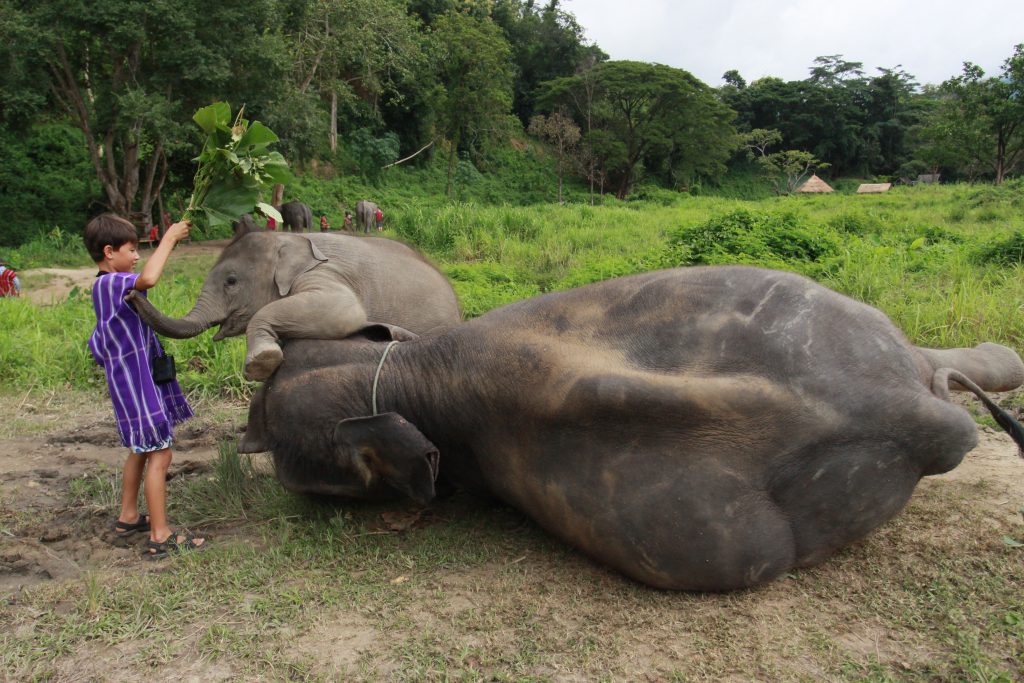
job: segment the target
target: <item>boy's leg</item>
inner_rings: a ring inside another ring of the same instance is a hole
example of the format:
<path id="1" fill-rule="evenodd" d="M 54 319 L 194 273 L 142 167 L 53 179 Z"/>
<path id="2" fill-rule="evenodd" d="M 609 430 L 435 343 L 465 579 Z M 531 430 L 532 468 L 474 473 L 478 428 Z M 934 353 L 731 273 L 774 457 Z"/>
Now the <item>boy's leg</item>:
<path id="1" fill-rule="evenodd" d="M 138 502 L 139 492 L 146 460 L 146 454 L 129 453 L 123 469 L 122 488 L 122 507 L 117 521 L 133 524 L 139 521 L 141 517 L 138 508 Z"/>
<path id="2" fill-rule="evenodd" d="M 145 454 L 147 464 L 145 473 L 144 490 L 150 518 L 150 539 L 163 542 L 171 532 L 168 522 L 166 511 L 166 475 L 172 459 L 172 451 L 167 448 Z"/>
<path id="3" fill-rule="evenodd" d="M 166 477 L 169 466 L 172 460 L 172 452 L 170 448 L 148 453 L 144 487 L 147 504 L 149 511 L 151 528 L 150 533 L 150 540 L 159 543 L 166 541 L 172 532 L 168 520 L 166 510 Z M 202 538 L 194 538 L 193 544 L 200 547 L 206 540 Z M 180 537 L 178 542 L 185 542 L 184 537 Z"/>

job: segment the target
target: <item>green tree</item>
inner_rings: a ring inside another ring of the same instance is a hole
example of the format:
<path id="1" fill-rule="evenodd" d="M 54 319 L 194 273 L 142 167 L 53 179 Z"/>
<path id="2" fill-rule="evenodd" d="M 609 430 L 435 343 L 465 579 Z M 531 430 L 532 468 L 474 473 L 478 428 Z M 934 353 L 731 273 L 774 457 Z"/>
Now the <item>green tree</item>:
<path id="1" fill-rule="evenodd" d="M 280 72 L 281 43 L 270 30 L 275 2 L 256 0 L 243 6 L 194 2 L 111 0 L 54 0 L 40 4 L 26 0 L 7 4 L 25 42 L 26 70 L 40 75 L 37 85 L 44 90 L 56 110 L 82 131 L 92 166 L 111 211 L 147 223 L 168 173 L 169 157 L 176 152 L 190 158 L 194 150 L 191 114 L 211 98 L 240 99 L 243 92 L 249 99 L 248 113 L 273 100 L 272 87 Z"/>
<path id="2" fill-rule="evenodd" d="M 309 0 L 296 29 L 290 36 L 290 44 L 294 46 L 292 74 L 295 89 L 299 96 L 318 94 L 328 111 L 326 136 L 332 153 L 337 147 L 340 118 L 352 130 L 381 122 L 380 105 L 383 99 L 402 100 L 403 85 L 409 82 L 411 74 L 420 73 L 425 57 L 416 19 L 408 14 L 403 0 L 348 0 L 344 2 L 329 0 Z"/>
<path id="3" fill-rule="evenodd" d="M 516 69 L 513 87 L 513 110 L 525 127 L 535 112 L 535 92 L 540 83 L 559 77 L 572 75 L 587 52 L 583 37 L 583 29 L 572 14 L 561 10 L 559 0 L 547 0 L 541 8 L 532 0 L 495 0 L 491 17 L 502 29 L 512 49 L 512 56 Z"/>
<path id="4" fill-rule="evenodd" d="M 735 147 L 734 130 L 731 124 L 733 112 L 716 99 L 713 91 L 686 71 L 662 65 L 628 61 L 611 61 L 594 65 L 591 73 L 556 79 L 545 84 L 542 100 L 550 105 L 563 104 L 575 108 L 578 114 L 581 102 L 592 103 L 589 113 L 589 131 L 604 130 L 617 145 L 609 145 L 606 137 L 601 146 L 590 145 L 617 186 L 616 194 L 621 198 L 627 197 L 645 167 L 672 185 L 683 184 L 695 175 L 716 175 L 724 171 L 724 164 Z M 583 93 L 590 83 L 593 87 L 592 97 Z"/>
<path id="5" fill-rule="evenodd" d="M 529 132 L 548 141 L 554 146 L 557 156 L 558 192 L 558 203 L 563 203 L 563 176 L 567 159 L 576 146 L 580 139 L 580 129 L 571 118 L 558 111 L 548 116 L 536 115 L 531 118 L 529 126 Z"/>
<path id="6" fill-rule="evenodd" d="M 948 97 L 934 126 L 935 136 L 944 136 L 949 144 L 959 146 L 978 168 L 988 170 L 997 186 L 1024 161 L 1024 44 L 1017 44 L 1013 55 L 1005 60 L 999 76 L 985 77 L 983 69 L 969 62 L 965 63 L 962 74 L 943 83 L 941 89 Z"/>
<path id="7" fill-rule="evenodd" d="M 757 159 L 763 173 L 772 185 L 774 190 L 778 194 L 792 194 L 804 181 L 808 176 L 816 171 L 826 169 L 830 164 L 821 162 L 810 153 L 798 150 L 787 150 L 779 152 L 768 154 Z"/>
<path id="8" fill-rule="evenodd" d="M 432 48 L 435 67 L 440 83 L 437 99 L 437 121 L 442 134 L 450 141 L 446 193 L 451 196 L 453 171 L 460 146 L 467 141 L 485 140 L 501 136 L 511 105 L 512 68 L 510 47 L 495 23 L 456 11 L 434 19 L 432 27 Z"/>

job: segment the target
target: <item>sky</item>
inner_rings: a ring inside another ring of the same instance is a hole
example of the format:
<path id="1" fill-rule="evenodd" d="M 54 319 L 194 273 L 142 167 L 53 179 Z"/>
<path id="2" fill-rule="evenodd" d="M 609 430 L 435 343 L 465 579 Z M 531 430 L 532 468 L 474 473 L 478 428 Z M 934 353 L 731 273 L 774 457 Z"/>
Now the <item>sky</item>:
<path id="1" fill-rule="evenodd" d="M 806 79 L 816 56 L 840 54 L 846 61 L 863 62 L 865 75 L 876 76 L 878 67 L 891 68 L 900 65 L 921 84 L 936 84 L 962 73 L 963 62 L 970 61 L 982 67 L 987 75 L 997 75 L 1004 60 L 1012 55 L 1014 45 L 1024 42 L 1024 0 L 973 0 L 969 2 L 941 0 L 889 0 L 874 3 L 827 0 L 561 0 L 560 8 L 574 15 L 584 30 L 587 41 L 595 43 L 613 59 L 654 62 L 685 69 L 712 87 L 722 86 L 721 75 L 735 68 L 748 83 L 767 75 L 789 81 Z"/>

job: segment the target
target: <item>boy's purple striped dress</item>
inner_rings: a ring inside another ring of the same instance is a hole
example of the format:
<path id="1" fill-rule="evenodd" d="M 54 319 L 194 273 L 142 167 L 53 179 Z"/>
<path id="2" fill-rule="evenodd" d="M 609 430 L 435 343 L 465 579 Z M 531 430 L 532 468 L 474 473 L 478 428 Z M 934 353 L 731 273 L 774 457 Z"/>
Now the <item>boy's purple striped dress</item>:
<path id="1" fill-rule="evenodd" d="M 133 287 L 139 275 L 131 272 L 99 273 L 91 294 L 98 322 L 87 343 L 97 363 L 104 367 L 122 443 L 136 453 L 144 453 L 169 447 L 173 439 L 173 426 L 186 420 L 194 414 L 183 395 L 177 381 L 159 385 L 153 382 L 150 358 L 154 355 L 161 355 L 163 350 L 155 334 L 123 299 Z"/>

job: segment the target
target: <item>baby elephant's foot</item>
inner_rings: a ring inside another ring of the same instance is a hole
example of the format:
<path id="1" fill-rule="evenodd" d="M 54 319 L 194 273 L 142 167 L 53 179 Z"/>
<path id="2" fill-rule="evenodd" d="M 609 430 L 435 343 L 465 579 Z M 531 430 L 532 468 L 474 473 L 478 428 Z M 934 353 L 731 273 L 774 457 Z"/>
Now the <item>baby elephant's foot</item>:
<path id="1" fill-rule="evenodd" d="M 283 360 L 283 354 L 280 347 L 273 346 L 254 353 L 251 357 L 246 360 L 244 374 L 246 379 L 258 381 L 267 380 L 274 372 Z"/>

